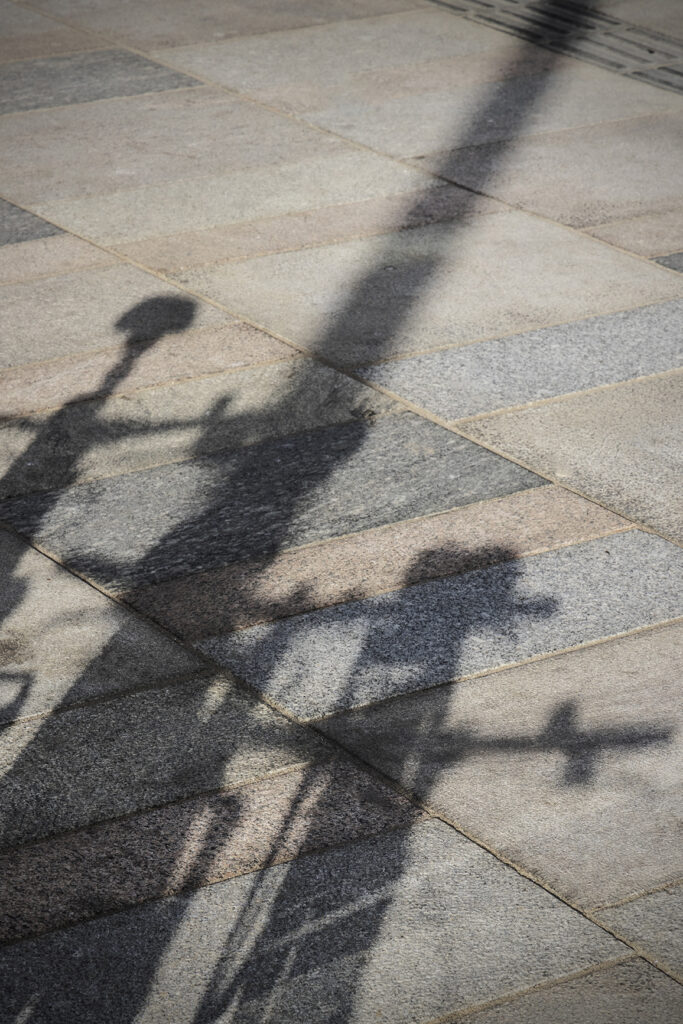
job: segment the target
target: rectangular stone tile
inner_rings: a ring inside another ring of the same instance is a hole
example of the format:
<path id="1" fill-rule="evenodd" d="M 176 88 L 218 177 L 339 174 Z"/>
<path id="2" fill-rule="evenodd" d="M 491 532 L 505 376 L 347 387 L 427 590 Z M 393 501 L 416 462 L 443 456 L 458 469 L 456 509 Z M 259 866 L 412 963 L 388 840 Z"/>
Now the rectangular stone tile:
<path id="1" fill-rule="evenodd" d="M 170 46 L 288 29 L 347 18 L 362 18 L 421 6 L 421 0 L 290 0 L 285 4 L 274 4 L 266 0 L 251 0 L 246 4 L 237 0 L 195 0 L 191 7 L 183 0 L 149 0 L 144 4 L 136 4 L 134 19 L 130 13 L 130 7 L 111 0 L 99 0 L 94 4 L 89 0 L 43 0 L 37 5 L 45 11 L 68 19 L 73 23 L 114 38 L 126 44 L 143 48 L 154 46 Z"/>
<path id="2" fill-rule="evenodd" d="M 0 360 L 0 369 L 82 352 L 95 351 L 125 340 L 145 343 L 145 348 L 164 335 L 233 320 L 229 315 L 194 299 L 136 268 L 125 264 L 62 274 L 36 281 L 28 281 L 4 286 L 0 292 L 3 308 L 3 326 L 6 332 Z"/>
<path id="3" fill-rule="evenodd" d="M 445 223 L 309 250 L 268 256 L 179 273 L 178 281 L 331 360 L 348 365 L 370 363 L 392 356 L 507 334 L 683 295 L 683 281 L 664 270 L 555 225 L 512 211 L 451 224 Z"/>
<path id="4" fill-rule="evenodd" d="M 671 252 L 683 246 L 683 208 L 679 207 L 636 217 L 616 220 L 588 228 L 588 233 L 620 247 L 647 257 L 652 257 Z"/>
<path id="5" fill-rule="evenodd" d="M 683 676 L 683 626 L 679 624 L 626 637 L 498 673 L 328 719 L 322 727 L 331 736 L 398 781 L 428 805 L 580 907 L 621 898 L 680 877 L 683 859 L 676 821 L 680 807 L 681 687 Z M 628 585 L 644 594 L 647 584 L 635 582 L 640 565 L 635 562 Z M 624 591 L 615 587 L 611 594 L 624 601 Z"/>
<path id="6" fill-rule="evenodd" d="M 116 244 L 117 251 L 149 267 L 167 272 L 188 267 L 256 256 L 381 234 L 391 231 L 437 222 L 458 220 L 501 211 L 501 204 L 482 196 L 475 197 L 456 186 L 435 182 L 433 187 L 419 191 L 329 206 L 197 231 L 186 231 L 133 243 Z"/>
<path id="7" fill-rule="evenodd" d="M 677 1024 L 683 1012 L 683 988 L 643 960 L 635 959 L 629 962 L 607 967 L 587 975 L 520 996 L 516 1000 L 470 1015 L 467 1020 L 473 1024 L 511 1024 L 512 1020 L 532 1024 L 599 1024 L 643 1024 L 647 1021 L 657 1024 Z"/>
<path id="8" fill-rule="evenodd" d="M 201 84 L 196 79 L 163 66 L 136 54 L 123 50 L 97 50 L 93 52 L 8 63 L 0 69 L 0 114 L 86 102 L 117 97 L 189 87 Z"/>
<path id="9" fill-rule="evenodd" d="M 628 948 L 441 823 L 435 822 L 267 869 L 257 877 L 245 876 L 207 887 L 194 894 L 170 898 L 5 949 L 0 954 L 6 1005 L 13 1017 L 28 1003 L 35 1023 L 70 1024 L 95 1018 L 103 1024 L 135 1019 L 142 1024 L 169 1020 L 262 1022 L 268 1015 L 280 1022 L 320 1024 L 336 1019 L 363 1023 L 386 1018 L 396 1024 L 424 1021 L 619 957 Z"/>
<path id="10" fill-rule="evenodd" d="M 0 246 L 61 234 L 61 229 L 45 220 L 5 200 L 0 199 Z"/>
<path id="11" fill-rule="evenodd" d="M 369 199 L 414 191 L 425 184 L 423 173 L 379 156 L 337 143 L 327 136 L 321 153 L 289 160 L 282 156 L 275 174 L 270 160 L 261 165 L 235 169 L 232 173 L 181 180 L 59 202 L 44 198 L 36 204 L 36 209 L 73 231 L 106 245 L 118 245 L 151 237 L 213 228 L 217 225 L 231 224 L 360 199 Z"/>
<path id="12" fill-rule="evenodd" d="M 298 769 L 224 793 L 196 798 L 24 847 L 0 856 L 0 941 L 11 941 L 178 892 L 203 886 L 294 858 L 301 854 L 357 840 L 414 823 L 422 816 L 408 801 L 345 761 L 336 761 Z"/>
<path id="13" fill-rule="evenodd" d="M 163 336 L 150 347 L 140 344 L 134 347 L 136 359 L 128 374 L 118 379 L 117 368 L 126 358 L 126 346 L 117 345 L 94 352 L 11 368 L 0 373 L 0 419 L 6 419 L 39 409 L 53 407 L 103 394 L 129 393 L 141 388 L 241 369 L 256 364 L 299 358 L 297 351 L 247 324 L 229 321 L 223 325 Z"/>
<path id="14" fill-rule="evenodd" d="M 681 408 L 683 378 L 679 372 L 551 402 L 546 405 L 469 422 L 466 429 L 469 435 L 512 456 L 597 500 L 621 514 L 676 539 L 683 539 L 683 511 L 680 498 Z"/>
<path id="15" fill-rule="evenodd" d="M 2 32 L 0 36 L 0 61 L 6 61 L 50 55 L 81 50 L 92 50 L 98 46 L 98 39 L 89 33 L 45 17 L 33 10 L 18 6 L 8 0 L 0 0 L 0 20 L 2 24 Z"/>
<path id="16" fill-rule="evenodd" d="M 626 521 L 562 488 L 550 486 L 525 491 L 421 519 L 413 520 L 278 554 L 271 559 L 246 562 L 124 594 L 124 600 L 187 639 L 195 639 L 350 600 L 357 600 L 405 585 L 493 564 L 507 559 L 616 532 L 628 525 Z"/>
<path id="17" fill-rule="evenodd" d="M 502 142 L 453 150 L 447 160 L 439 154 L 420 162 L 429 167 L 438 167 L 441 174 L 461 185 L 476 189 L 484 186 L 487 193 L 512 204 L 577 227 L 603 224 L 613 219 L 624 219 L 658 212 L 680 202 L 678 178 L 683 140 L 683 116 L 674 113 L 632 118 L 566 131 L 559 131 L 522 139 L 513 148 Z M 617 78 L 619 86 L 625 79 Z"/>
<path id="18" fill-rule="evenodd" d="M 88 401 L 0 424 L 0 496 L 5 497 L 58 489 L 67 486 L 242 447 L 336 423 L 344 423 L 401 409 L 393 401 L 335 371 L 309 360 L 299 359 L 153 388 L 99 400 Z"/>
<path id="19" fill-rule="evenodd" d="M 224 175 L 251 167 L 272 166 L 275 190 L 278 166 L 327 153 L 341 154 L 349 144 L 217 89 L 198 87 L 109 100 L 103 103 L 31 111 L 5 118 L 0 124 L 4 195 L 24 206 L 70 199 L 200 177 Z"/>
<path id="20" fill-rule="evenodd" d="M 3 790 L 0 796 L 0 846 L 7 847 L 191 796 L 240 784 L 289 766 L 309 762 L 328 748 L 315 734 L 298 727 L 236 687 L 225 677 L 218 676 L 128 695 L 13 725 L 4 730 L 0 743 L 0 763 L 3 774 Z"/>
<path id="21" fill-rule="evenodd" d="M 680 326 L 683 315 L 683 299 L 557 326 L 533 332 L 388 363 L 363 371 L 363 378 L 380 385 L 443 418 L 451 421 L 491 411 L 676 368 L 683 363 L 683 348 L 680 337 Z"/>
<path id="22" fill-rule="evenodd" d="M 313 718 L 464 677 L 683 615 L 683 554 L 678 547 L 650 534 L 633 531 L 419 585 L 198 642 L 197 647 L 301 718 Z"/>
<path id="23" fill-rule="evenodd" d="M 242 561 L 271 557 L 281 550 L 542 485 L 542 479 L 410 413 L 355 421 L 249 447 L 237 452 L 215 455 L 74 487 L 66 490 L 11 500 L 0 504 L 0 517 L 38 540 L 46 550 L 59 554 L 69 566 L 118 592 Z M 293 390 L 288 398 L 291 410 L 306 400 L 306 393 Z"/>
<path id="24" fill-rule="evenodd" d="M 679 886 L 646 895 L 617 907 L 600 909 L 594 913 L 597 919 L 668 969 L 683 977 L 683 888 Z"/>
<path id="25" fill-rule="evenodd" d="M 0 285 L 11 284 L 26 280 L 71 272 L 78 269 L 86 270 L 94 267 L 111 265 L 119 262 L 116 257 L 78 238 L 55 229 L 55 235 L 7 245 L 0 248 Z"/>
<path id="26" fill-rule="evenodd" d="M 3 585 L 0 589 L 0 618 L 3 627 L 0 642 L 0 722 L 43 713 L 68 704 L 180 678 L 202 667 L 202 662 L 167 636 L 133 615 L 3 529 L 0 533 L 0 565 Z"/>

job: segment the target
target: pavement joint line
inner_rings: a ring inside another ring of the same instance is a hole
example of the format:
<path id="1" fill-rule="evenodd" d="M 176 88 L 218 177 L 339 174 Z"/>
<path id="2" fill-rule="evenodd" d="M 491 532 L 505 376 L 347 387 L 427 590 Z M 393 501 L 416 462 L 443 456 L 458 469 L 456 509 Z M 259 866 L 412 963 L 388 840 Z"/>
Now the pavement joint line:
<path id="1" fill-rule="evenodd" d="M 680 877 L 652 888 L 636 892 L 622 899 L 609 903 L 596 905 L 590 908 L 591 913 L 597 913 L 627 905 L 643 898 L 683 886 L 683 877 Z"/>
<path id="2" fill-rule="evenodd" d="M 512 1003 L 527 995 L 554 988 L 571 981 L 577 980 L 626 963 L 639 959 L 638 953 L 632 952 L 621 957 L 599 962 L 586 968 L 555 978 L 547 979 L 526 988 L 517 990 L 487 1001 L 471 1005 L 461 1010 L 435 1018 L 431 1018 L 420 1024 L 454 1024 L 475 1014 Z"/>
<path id="3" fill-rule="evenodd" d="M 33 57 L 13 57 L 0 59 L 0 71 L 5 67 L 9 65 L 16 65 L 20 63 L 31 62 L 42 60 L 50 60 L 63 57 L 66 58 L 75 57 L 110 50 L 112 47 L 108 44 L 102 44 L 51 54 L 41 55 Z M 26 5 L 16 3 L 15 0 L 9 0 L 14 6 L 21 7 L 26 7 Z M 32 13 L 38 13 L 43 14 L 43 12 L 31 7 Z M 80 29 L 85 34 L 90 30 Z M 49 18 L 53 17 L 50 15 L 45 15 Z"/>
<path id="4" fill-rule="evenodd" d="M 126 94 L 118 96 L 110 96 L 87 100 L 74 101 L 66 104 L 58 104 L 39 107 L 33 107 L 26 109 L 6 111 L 0 115 L 0 122 L 5 118 L 11 118 L 38 113 L 52 112 L 74 108 L 134 99 L 144 96 L 158 96 L 173 93 L 187 92 L 202 87 L 203 83 L 198 81 L 197 85 L 178 86 L 162 90 L 148 90 L 138 93 Z M 101 52 L 100 50 L 84 52 Z M 0 62 L 0 73 L 3 67 Z M 126 49 L 122 47 L 118 49 Z"/>
<path id="5" fill-rule="evenodd" d="M 570 981 L 575 981 L 606 970 L 641 959 L 637 953 L 629 953 L 624 956 L 614 960 L 602 960 L 601 962 L 558 978 L 550 978 L 524 989 L 519 989 L 484 1003 L 477 1003 L 441 1017 L 434 1017 L 423 1024 L 456 1024 L 460 1021 L 487 1010 L 494 1010 L 501 1006 L 507 1006 L 516 1002 L 525 996 L 555 988 Z"/>
<path id="6" fill-rule="evenodd" d="M 575 652 L 628 638 L 681 623 L 683 623 L 683 616 L 677 616 L 673 618 L 648 624 L 555 650 L 543 652 L 520 660 L 499 665 L 474 672 L 439 681 L 416 690 L 394 694 L 379 700 L 355 705 L 342 711 L 334 711 L 327 714 L 307 719 L 293 718 L 298 723 L 313 726 L 333 718 L 363 710 L 413 697 L 448 687 L 455 687 L 472 680 L 486 678 L 516 668 L 561 657 Z"/>

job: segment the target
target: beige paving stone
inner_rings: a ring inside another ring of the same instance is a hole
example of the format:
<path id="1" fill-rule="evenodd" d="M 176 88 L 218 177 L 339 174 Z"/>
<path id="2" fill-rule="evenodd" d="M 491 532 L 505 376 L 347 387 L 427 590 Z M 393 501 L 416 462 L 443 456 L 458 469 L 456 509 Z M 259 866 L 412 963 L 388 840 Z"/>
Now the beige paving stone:
<path id="1" fill-rule="evenodd" d="M 326 139 L 321 146 L 322 151 L 303 158 L 299 155 L 290 161 L 283 155 L 275 172 L 270 159 L 262 165 L 237 169 L 229 174 L 182 180 L 62 202 L 40 201 L 34 207 L 43 215 L 73 231 L 106 245 L 113 245 L 154 236 L 212 228 L 217 225 L 234 223 L 358 199 L 368 199 L 414 191 L 425 183 L 423 173 L 378 156 Z"/>
<path id="2" fill-rule="evenodd" d="M 150 348 L 140 347 L 139 356 L 128 375 L 120 381 L 116 379 L 116 368 L 125 357 L 125 346 L 120 345 L 94 352 L 11 368 L 0 373 L 0 418 L 9 418 L 103 394 L 129 393 L 138 389 L 247 367 L 254 364 L 296 358 L 298 354 L 294 349 L 244 323 L 229 322 L 224 325 L 163 337 Z"/>
<path id="3" fill-rule="evenodd" d="M 679 884 L 641 897 L 615 907 L 608 907 L 594 911 L 596 919 L 637 947 L 683 980 L 683 886 Z"/>
<path id="4" fill-rule="evenodd" d="M 470 421 L 465 429 L 468 435 L 520 460 L 539 472 L 550 475 L 633 520 L 653 528 L 674 539 L 683 540 L 683 511 L 680 492 L 681 466 L 683 375 L 674 373 L 555 401 L 533 408 Z"/>
<path id="5" fill-rule="evenodd" d="M 138 336 L 142 330 L 146 340 L 183 329 L 214 325 L 233 320 L 229 315 L 184 295 L 170 285 L 129 265 L 118 265 L 111 267 L 89 269 L 4 286 L 0 292 L 3 309 L 3 329 L 5 333 L 0 360 L 0 369 L 85 352 L 96 351 Z"/>
<path id="6" fill-rule="evenodd" d="M 0 589 L 0 721 L 44 713 L 73 703 L 159 682 L 176 680 L 202 667 L 201 661 L 166 636 L 151 627 L 3 529 L 0 533 L 0 572 L 4 583 Z"/>
<path id="7" fill-rule="evenodd" d="M 235 0 L 195 0 L 190 8 L 184 0 L 151 0 L 143 5 L 128 2 L 120 3 L 109 0 L 40 0 L 37 6 L 45 11 L 66 18 L 79 25 L 107 35 L 129 45 L 141 47 L 166 46 L 286 29 L 345 18 L 361 18 L 420 6 L 421 0 L 294 0 L 276 5 L 266 0 L 250 0 L 246 3 Z"/>
<path id="8" fill-rule="evenodd" d="M 277 191 L 277 166 L 331 153 L 341 154 L 347 144 L 285 117 L 240 100 L 222 90 L 200 87 L 182 89 L 13 115 L 0 121 L 1 170 L 5 198 L 28 205 L 95 195 L 196 177 L 223 175 L 250 167 L 273 166 L 273 189 Z"/>
<path id="9" fill-rule="evenodd" d="M 442 174 L 457 183 L 475 189 L 481 187 L 487 194 L 574 226 L 598 225 L 614 219 L 624 219 L 662 211 L 680 202 L 679 172 L 683 142 L 683 117 L 679 114 L 660 114 L 656 116 L 625 119 L 603 124 L 523 138 L 513 147 L 503 142 L 455 150 L 447 158 L 443 153 L 432 155 L 420 163 L 431 168 L 439 167 Z M 613 76 L 620 85 L 623 79 Z"/>
<path id="10" fill-rule="evenodd" d="M 423 816 L 404 798 L 345 761 L 336 761 L 296 770 L 224 793 L 188 800 L 6 853 L 0 860 L 0 941 L 14 940 L 153 899 L 216 882 L 290 859 L 304 853 L 358 840 L 416 822 Z"/>
<path id="11" fill-rule="evenodd" d="M 347 365 L 371 363 L 390 356 L 477 340 L 621 309 L 683 294 L 683 277 L 612 249 L 604 244 L 517 211 L 431 226 L 299 252 L 273 255 L 178 273 L 178 281 L 325 357 Z"/>
<path id="12" fill-rule="evenodd" d="M 610 966 L 581 977 L 519 996 L 516 1000 L 504 1003 L 491 1009 L 473 1013 L 467 1017 L 468 1024 L 547 1024 L 619 1024 L 678 1024 L 683 1010 L 683 988 L 643 960 L 635 959 L 626 963 Z"/>
<path id="13" fill-rule="evenodd" d="M 193 639 L 345 601 L 354 600 L 413 583 L 479 567 L 516 555 L 530 554 L 553 546 L 575 543 L 622 529 L 627 522 L 563 489 L 551 486 L 521 492 L 423 519 L 400 523 L 322 544 L 284 552 L 268 560 L 245 563 L 128 593 L 123 599 L 183 637 Z"/>
<path id="14" fill-rule="evenodd" d="M 381 234 L 392 230 L 475 217 L 504 210 L 503 205 L 484 197 L 476 197 L 454 186 L 435 182 L 433 187 L 413 192 L 324 207 L 197 231 L 188 231 L 132 243 L 115 244 L 117 251 L 152 268 L 170 273 L 179 269 L 278 252 Z"/>
<path id="15" fill-rule="evenodd" d="M 401 408 L 395 402 L 342 375 L 309 360 L 286 361 L 218 375 L 67 406 L 60 410 L 12 420 L 0 426 L 0 494 L 4 497 L 49 490 L 237 448 L 332 424 L 366 419 Z"/>
<path id="16" fill-rule="evenodd" d="M 7 245 L 0 247 L 0 285 L 87 269 L 92 267 L 112 265 L 118 262 L 116 257 L 66 233 L 53 236 Z"/>
<path id="17" fill-rule="evenodd" d="M 2 28 L 0 35 L 0 61 L 8 61 L 38 57 L 42 57 L 83 50 L 91 50 L 106 45 L 95 36 L 87 32 L 60 23 L 35 11 L 18 5 L 7 0 L 0 2 L 0 21 Z"/>
<path id="18" fill-rule="evenodd" d="M 681 683 L 683 676 L 683 626 L 678 623 L 451 686 L 348 713 L 322 723 L 324 731 L 398 781 L 444 815 L 582 908 L 617 900 L 678 878 L 683 868 L 682 852 L 675 820 L 680 811 Z"/>
<path id="19" fill-rule="evenodd" d="M 659 212 L 610 222 L 588 228 L 587 232 L 596 237 L 646 257 L 665 255 L 683 249 L 683 206 Z"/>

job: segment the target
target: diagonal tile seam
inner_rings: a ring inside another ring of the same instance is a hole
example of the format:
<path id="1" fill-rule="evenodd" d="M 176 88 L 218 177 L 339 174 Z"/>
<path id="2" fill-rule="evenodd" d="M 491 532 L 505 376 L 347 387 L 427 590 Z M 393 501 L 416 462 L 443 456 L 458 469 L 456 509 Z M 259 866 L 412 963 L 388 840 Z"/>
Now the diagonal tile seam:
<path id="1" fill-rule="evenodd" d="M 103 97 L 89 100 L 76 100 L 69 103 L 7 111 L 0 114 L 0 124 L 3 119 L 48 112 L 56 112 L 74 107 L 91 106 L 97 104 L 104 104 L 138 99 L 145 96 L 159 96 L 168 92 L 179 93 L 190 91 L 203 87 L 205 83 L 198 79 L 196 85 L 182 86 L 161 90 L 146 90 L 136 93 Z M 93 51 L 82 51 L 86 53 L 99 53 L 103 51 L 99 48 Z M 0 71 L 3 66 L 0 62 Z M 159 65 L 164 68 L 168 65 Z M 123 50 L 128 48 L 118 47 Z"/>
<path id="2" fill-rule="evenodd" d="M 66 58 L 79 56 L 83 54 L 98 53 L 112 48 L 110 43 L 103 43 L 101 44 L 95 44 L 84 49 L 69 50 L 50 55 L 40 55 L 36 57 L 28 57 L 24 56 L 0 59 L 0 69 L 8 65 L 15 65 L 26 61 L 53 59 L 55 57 L 62 57 Z M 19 7 L 26 7 L 26 5 L 15 3 L 15 0 L 8 0 Z M 38 13 L 37 9 L 31 8 L 34 13 Z M 48 19 L 52 16 L 47 15 Z"/>
<path id="3" fill-rule="evenodd" d="M 662 892 L 666 892 L 672 889 L 677 889 L 683 886 L 683 877 L 681 877 L 645 890 L 635 892 L 617 901 L 593 906 L 590 908 L 591 912 L 597 913 L 604 910 L 613 909 L 625 906 L 637 900 Z"/>

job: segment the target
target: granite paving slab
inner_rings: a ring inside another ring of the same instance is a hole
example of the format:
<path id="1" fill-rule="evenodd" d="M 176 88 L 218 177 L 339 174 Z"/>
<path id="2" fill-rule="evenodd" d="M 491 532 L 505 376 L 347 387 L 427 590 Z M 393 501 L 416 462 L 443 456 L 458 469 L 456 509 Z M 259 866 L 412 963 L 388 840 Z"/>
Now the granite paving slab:
<path id="1" fill-rule="evenodd" d="M 1 120 L 0 128 L 4 196 L 24 205 L 58 201 L 171 182 L 181 178 L 223 175 L 245 168 L 273 167 L 272 189 L 277 191 L 277 167 L 328 153 L 341 155 L 349 144 L 217 89 L 196 87 L 109 100 L 105 103 L 80 105 L 19 113 Z"/>
<path id="2" fill-rule="evenodd" d="M 292 159 L 280 156 L 275 174 L 272 160 L 233 169 L 230 173 L 213 174 L 115 191 L 109 194 L 57 201 L 44 197 L 34 205 L 37 210 L 71 230 L 106 245 L 118 246 L 150 237 L 167 236 L 180 232 L 203 230 L 335 204 L 414 192 L 426 183 L 422 172 L 325 136 L 321 141 L 320 151 L 304 156 L 295 152 Z M 305 130 L 292 123 L 294 132 Z"/>
<path id="3" fill-rule="evenodd" d="M 388 363 L 362 371 L 363 378 L 380 385 L 443 418 L 452 421 L 486 412 L 672 369 L 683 364 L 683 340 L 681 336 L 683 300 L 670 302 L 544 329 L 528 333 Z"/>
<path id="4" fill-rule="evenodd" d="M 404 585 L 465 571 L 554 547 L 562 546 L 619 531 L 630 523 L 560 487 L 549 486 L 531 489 L 462 508 L 284 552 L 270 559 L 238 564 L 126 593 L 124 600 L 187 639 L 195 639 L 351 600 L 357 600 Z"/>
<path id="5" fill-rule="evenodd" d="M 0 740 L 0 764 L 3 774 L 3 789 L 0 798 L 0 846 L 4 848 L 187 797 L 262 778 L 281 769 L 317 759 L 328 749 L 314 733 L 300 728 L 232 684 L 225 676 L 215 676 L 127 695 L 8 726 Z"/>
<path id="6" fill-rule="evenodd" d="M 80 239 L 56 229 L 56 234 L 42 238 L 10 244 L 0 248 L 0 285 L 12 284 L 31 279 L 65 273 L 76 270 L 109 265 L 119 262 L 115 256 Z"/>
<path id="7" fill-rule="evenodd" d="M 573 226 L 582 227 L 658 212 L 680 202 L 678 178 L 683 140 L 683 116 L 674 113 L 636 118 L 627 118 L 592 126 L 525 137 L 513 148 L 502 142 L 454 150 L 446 161 L 443 152 L 422 160 L 421 165 L 438 169 L 442 175 L 461 185 L 476 189 L 483 186 L 487 194 Z"/>
<path id="8" fill-rule="evenodd" d="M 0 619 L 3 628 L 0 643 L 0 721 L 42 713 L 68 704 L 182 677 L 203 667 L 199 659 L 159 631 L 133 615 L 6 531 L 0 531 L 0 562 L 3 585 L 0 589 Z"/>
<path id="9" fill-rule="evenodd" d="M 187 296 L 131 265 L 118 266 L 90 269 L 4 286 L 0 293 L 3 303 L 5 336 L 0 362 L 2 368 L 88 351 L 95 351 L 125 340 L 152 343 L 167 334 L 231 321 L 233 317 Z"/>
<path id="10" fill-rule="evenodd" d="M 136 358 L 128 373 L 119 379 L 116 368 L 126 359 L 126 345 L 111 346 L 100 350 L 11 368 L 0 372 L 0 419 L 6 419 L 30 412 L 106 394 L 130 393 L 142 388 L 237 370 L 258 364 L 298 358 L 297 351 L 247 324 L 229 320 L 221 325 L 162 336 L 149 347 L 143 343 L 133 346 Z"/>
<path id="11" fill-rule="evenodd" d="M 168 273 L 178 269 L 256 256 L 370 236 L 431 223 L 464 219 L 502 211 L 502 205 L 486 197 L 473 195 L 448 183 L 435 182 L 428 189 L 328 206 L 196 231 L 184 231 L 131 243 L 116 243 L 117 251 L 148 266 Z"/>
<path id="12" fill-rule="evenodd" d="M 73 23 L 117 39 L 126 44 L 139 47 L 170 46 L 293 28 L 322 22 L 384 14 L 420 6 L 422 0 L 290 0 L 285 4 L 273 4 L 267 0 L 249 0 L 248 5 L 238 0 L 196 0 L 189 9 L 185 0 L 152 0 L 135 8 L 135 17 L 131 18 L 128 9 L 111 0 L 94 4 L 88 0 L 41 0 L 37 6 L 48 13 L 67 18 Z"/>
<path id="13" fill-rule="evenodd" d="M 62 233 L 60 228 L 37 216 L 3 199 L 0 199 L 0 246 L 28 241 Z"/>
<path id="14" fill-rule="evenodd" d="M 0 426 L 0 495 L 4 497 L 57 489 L 95 479 L 129 473 L 201 455 L 230 450 L 335 423 L 362 420 L 401 409 L 394 401 L 335 371 L 307 359 L 297 359 L 207 377 L 71 405 L 55 411 L 12 420 Z"/>
<path id="15" fill-rule="evenodd" d="M 683 252 L 676 252 L 666 256 L 661 256 L 656 259 L 656 262 L 675 271 L 683 272 Z"/>
<path id="16" fill-rule="evenodd" d="M 261 257 L 178 273 L 179 282 L 330 360 L 346 365 L 367 364 L 393 356 L 509 334 L 683 295 L 683 281 L 665 269 L 616 251 L 605 244 L 516 211 L 453 224 L 440 224 L 308 250 Z"/>
<path id="17" fill-rule="evenodd" d="M 189 896 L 174 897 L 4 949 L 0 955 L 7 1007 L 13 1016 L 28 1003 L 35 1023 L 136 1020 L 143 1024 L 154 1022 L 263 1021 L 268 1014 L 279 1021 L 321 1023 L 335 1019 L 364 1024 L 383 1018 L 399 1024 L 426 1020 L 621 956 L 628 948 L 440 822 L 426 824 L 273 867 L 255 877 L 244 876 L 204 888 Z"/>
<path id="18" fill-rule="evenodd" d="M 681 682 L 683 678 L 683 627 L 680 623 L 607 642 L 480 678 L 337 716 L 322 724 L 326 733 L 398 781 L 427 804 L 579 906 L 588 908 L 627 897 L 680 877 L 683 861 L 677 822 L 680 815 Z"/>
<path id="19" fill-rule="evenodd" d="M 555 401 L 543 406 L 471 421 L 467 425 L 467 434 L 512 456 L 597 500 L 621 514 L 676 539 L 683 539 L 683 511 L 680 498 L 682 424 L 680 414 L 683 377 L 675 373 Z"/>
<path id="20" fill-rule="evenodd" d="M 199 85 L 198 80 L 125 50 L 96 50 L 91 52 L 12 62 L 0 68 L 0 115 L 13 112 L 87 102 L 115 97 L 162 91 Z"/>
<path id="21" fill-rule="evenodd" d="M 663 211 L 610 222 L 588 228 L 588 233 L 623 248 L 647 257 L 653 257 L 672 252 L 683 245 L 683 208 L 676 207 Z"/>
<path id="22" fill-rule="evenodd" d="M 644 896 L 616 907 L 599 909 L 595 914 L 596 918 L 642 950 L 656 961 L 683 978 L 683 890 L 680 885 Z"/>
<path id="23" fill-rule="evenodd" d="M 467 1020 L 473 1024 L 510 1024 L 514 1021 L 531 1024 L 597 1024 L 677 1024 L 683 1011 L 683 989 L 675 982 L 641 959 L 634 959 L 550 987 L 523 995 L 511 1002 L 470 1015 Z"/>
<path id="24" fill-rule="evenodd" d="M 50 55 L 81 50 L 93 50 L 98 44 L 97 38 L 89 33 L 56 21 L 37 12 L 17 5 L 9 0 L 1 0 L 0 5 L 0 18 L 3 30 L 0 36 L 0 60 L 6 61 Z"/>
<path id="25" fill-rule="evenodd" d="M 632 531 L 422 584 L 198 642 L 198 648 L 239 675 L 265 695 L 302 718 L 309 719 L 457 679 L 683 615 L 683 554 L 677 546 L 650 534 Z"/>
<path id="26" fill-rule="evenodd" d="M 342 760 L 290 771 L 225 793 L 195 798 L 49 840 L 44 840 L 0 856 L 0 941 L 12 941 L 160 897 L 195 888 L 285 861 L 302 854 L 349 842 L 415 823 L 423 815 L 393 790 Z"/>
<path id="27" fill-rule="evenodd" d="M 413 414 L 399 414 L 341 424 L 247 447 L 238 452 L 214 455 L 2 503 L 0 516 L 79 571 L 116 592 L 260 557 L 272 557 L 276 551 L 543 485 L 543 479 Z M 291 392 L 289 408 L 306 401 L 305 393 Z"/>
<path id="28" fill-rule="evenodd" d="M 679 39 L 683 39 L 683 30 L 680 17 L 680 8 L 676 0 L 648 0 L 647 4 L 639 0 L 619 0 L 610 3 L 608 13 L 627 22 L 643 26 L 654 31 Z"/>

